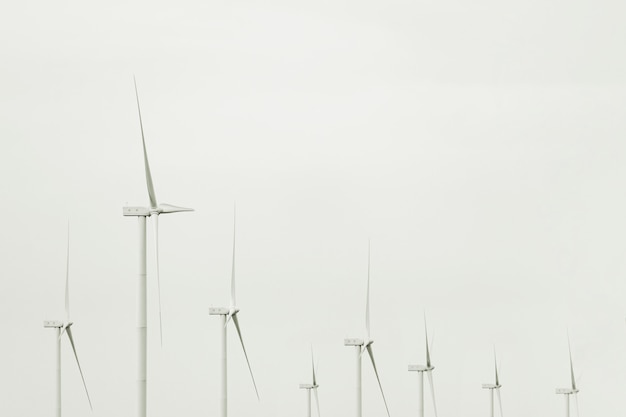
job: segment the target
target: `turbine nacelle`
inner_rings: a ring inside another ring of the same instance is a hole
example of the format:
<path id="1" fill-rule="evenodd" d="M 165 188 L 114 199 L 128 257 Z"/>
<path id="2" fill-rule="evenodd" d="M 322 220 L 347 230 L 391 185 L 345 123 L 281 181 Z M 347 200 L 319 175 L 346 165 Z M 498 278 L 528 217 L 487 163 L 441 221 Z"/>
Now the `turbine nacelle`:
<path id="1" fill-rule="evenodd" d="M 223 307 L 210 307 L 209 310 L 209 314 L 212 315 L 228 315 L 230 310 L 229 308 Z"/>
<path id="2" fill-rule="evenodd" d="M 432 366 L 416 365 L 408 365 L 408 371 L 425 372 L 431 371 L 435 369 L 435 367 L 431 365 Z"/>
<path id="3" fill-rule="evenodd" d="M 355 338 L 346 338 L 348 339 L 344 339 L 344 346 L 362 346 L 364 343 L 365 342 L 361 339 Z"/>
<path id="4" fill-rule="evenodd" d="M 209 314 L 212 315 L 223 315 L 231 317 L 239 313 L 241 309 L 234 307 L 210 307 L 209 310 Z"/>
<path id="5" fill-rule="evenodd" d="M 299 388 L 302 389 L 314 389 L 319 387 L 319 385 L 315 384 L 299 384 Z"/>
<path id="6" fill-rule="evenodd" d="M 557 388 L 556 390 L 556 394 L 562 394 L 569 395 L 578 393 L 579 391 L 578 389 L 566 388 Z"/>
<path id="7" fill-rule="evenodd" d="M 482 388 L 485 389 L 497 389 L 501 387 L 501 385 L 491 384 L 482 384 Z"/>

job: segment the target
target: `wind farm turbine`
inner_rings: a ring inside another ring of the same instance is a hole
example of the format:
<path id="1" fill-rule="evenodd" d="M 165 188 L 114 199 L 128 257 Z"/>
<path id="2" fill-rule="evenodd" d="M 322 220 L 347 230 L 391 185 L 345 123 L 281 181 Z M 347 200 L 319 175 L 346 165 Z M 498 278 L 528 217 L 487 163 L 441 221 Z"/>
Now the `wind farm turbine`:
<path id="1" fill-rule="evenodd" d="M 386 400 L 380 380 L 375 361 L 372 348 L 373 340 L 370 335 L 370 308 L 369 304 L 370 292 L 370 246 L 368 242 L 368 277 L 367 284 L 366 307 L 366 338 L 364 339 L 352 338 L 344 339 L 344 346 L 354 346 L 356 355 L 356 417 L 362 417 L 362 364 L 361 357 L 366 350 L 369 356 L 378 382 L 388 416 L 390 416 Z"/>
<path id="2" fill-rule="evenodd" d="M 573 394 L 576 402 L 577 414 L 578 412 L 578 395 L 579 390 L 577 387 L 575 378 L 572 358 L 570 341 L 568 335 L 568 340 L 569 360 L 570 364 L 571 388 L 556 388 L 556 394 L 564 395 L 565 401 L 566 417 L 570 417 L 570 396 Z"/>
<path id="3" fill-rule="evenodd" d="M 230 305 L 228 308 L 224 307 L 218 308 L 209 308 L 209 315 L 217 315 L 222 317 L 222 322 L 220 334 L 221 336 L 221 358 L 220 362 L 221 366 L 220 370 L 221 374 L 220 399 L 220 417 L 227 417 L 227 326 L 231 319 L 235 326 L 243 351 L 253 383 L 257 398 L 260 401 L 259 395 L 243 340 L 237 315 L 241 310 L 236 306 L 235 287 L 235 236 L 236 224 L 235 219 L 236 215 L 234 215 L 233 232 L 233 249 L 231 279 L 231 292 Z"/>
<path id="4" fill-rule="evenodd" d="M 158 204 L 153 184 L 147 153 L 136 81 L 134 80 L 135 91 L 141 132 L 147 189 L 150 202 L 150 207 L 123 207 L 123 216 L 133 216 L 138 218 L 139 232 L 139 268 L 137 284 L 137 307 L 136 326 L 138 346 L 137 389 L 138 398 L 137 411 L 137 417 L 146 417 L 147 413 L 147 301 L 146 294 L 147 290 L 146 267 L 147 260 L 146 245 L 146 217 L 153 217 L 157 284 L 159 296 L 159 327 L 162 345 L 161 305 L 160 300 L 160 291 L 158 231 L 158 218 L 160 214 L 164 214 L 188 211 L 193 211 L 193 209 L 164 204 Z"/>
<path id="5" fill-rule="evenodd" d="M 499 381 L 498 368 L 497 364 L 495 348 L 494 349 L 494 358 L 495 380 L 495 384 L 483 384 L 482 387 L 484 389 L 488 389 L 490 392 L 490 416 L 494 417 L 494 391 L 496 391 L 498 397 L 498 401 L 500 410 L 500 417 L 503 417 L 501 397 L 500 394 L 500 389 L 501 385 Z"/>
<path id="6" fill-rule="evenodd" d="M 424 417 L 424 380 L 423 378 L 424 372 L 427 372 L 432 398 L 435 416 L 437 416 L 437 409 L 436 405 L 434 387 L 432 373 L 434 367 L 431 362 L 427 330 L 426 319 L 424 316 L 425 339 L 426 349 L 426 365 L 408 365 L 408 372 L 418 372 L 419 378 L 419 417 Z"/>
<path id="7" fill-rule="evenodd" d="M 312 347 L 311 350 L 311 356 L 312 378 L 312 384 L 300 384 L 300 389 L 307 389 L 307 417 L 311 417 L 311 391 L 313 390 L 315 397 L 318 417 L 320 417 L 320 413 L 319 400 L 317 390 L 319 386 L 317 383 Z"/>
<path id="8" fill-rule="evenodd" d="M 69 340 L 77 363 L 90 407 L 93 411 L 92 405 L 78 357 L 72 333 L 71 327 L 73 323 L 70 319 L 69 296 L 69 224 L 68 227 L 67 253 L 66 268 L 65 299 L 65 321 L 44 321 L 44 328 L 57 328 L 56 347 L 56 410 L 55 417 L 61 417 L 62 404 L 61 387 L 61 342 L 63 334 L 67 334 Z"/>

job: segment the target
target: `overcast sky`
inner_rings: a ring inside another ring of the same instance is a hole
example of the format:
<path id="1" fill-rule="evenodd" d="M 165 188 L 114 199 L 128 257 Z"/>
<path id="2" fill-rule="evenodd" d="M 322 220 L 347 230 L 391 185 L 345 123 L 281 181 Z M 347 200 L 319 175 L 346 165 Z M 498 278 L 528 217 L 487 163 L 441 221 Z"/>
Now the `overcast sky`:
<path id="1" fill-rule="evenodd" d="M 624 416 L 626 380 L 626 215 L 626 112 L 625 3 L 621 1 L 476 1 L 230 0 L 167 2 L 20 2 L 0 6 L 0 190 L 3 196 L 0 223 L 0 324 L 3 330 L 0 360 L 0 416 L 52 416 L 54 405 L 55 332 L 42 326 L 44 319 L 63 319 L 66 224 L 71 219 L 70 293 L 74 337 L 97 417 L 135 415 L 137 219 L 122 217 L 123 205 L 148 205 L 132 76 L 136 74 L 153 177 L 158 201 L 193 208 L 197 211 L 160 217 L 163 349 L 159 345 L 152 229 L 148 219 L 149 416 L 217 415 L 219 390 L 219 318 L 208 315 L 208 307 L 228 305 L 232 236 L 232 206 L 237 201 L 237 294 L 240 322 L 261 398 L 258 403 L 234 329 L 229 332 L 229 416 L 276 417 L 305 415 L 306 396 L 297 384 L 309 382 L 309 345 L 313 343 L 318 361 L 322 417 L 354 415 L 354 353 L 342 339 L 364 336 L 368 238 L 372 240 L 371 311 L 373 346 L 392 417 L 417 414 L 417 374 L 407 372 L 407 364 L 424 363 L 423 312 L 428 316 L 439 416 L 486 416 L 489 394 L 480 387 L 493 379 L 492 347 L 495 343 L 501 363 L 502 401 L 506 417 L 563 415 L 563 398 L 553 391 L 569 384 L 567 329 L 570 333 L 575 370 L 579 380 L 580 416 Z M 62 354 L 64 416 L 88 416 L 89 408 L 69 345 L 64 340 Z M 384 407 L 369 361 L 363 361 L 363 416 L 383 416 Z"/>

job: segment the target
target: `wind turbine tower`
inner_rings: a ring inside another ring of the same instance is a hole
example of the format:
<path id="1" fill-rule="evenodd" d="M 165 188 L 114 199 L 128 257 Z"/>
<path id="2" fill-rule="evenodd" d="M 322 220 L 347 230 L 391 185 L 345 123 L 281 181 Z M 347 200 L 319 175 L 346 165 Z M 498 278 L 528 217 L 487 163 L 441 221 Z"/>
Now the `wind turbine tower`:
<path id="1" fill-rule="evenodd" d="M 55 417 L 61 417 L 62 404 L 61 387 L 61 342 L 63 334 L 67 334 L 69 340 L 77 363 L 90 407 L 93 410 L 86 384 L 78 358 L 76 349 L 71 329 L 73 323 L 70 319 L 69 296 L 69 224 L 68 227 L 67 255 L 66 266 L 65 304 L 65 321 L 54 321 L 52 320 L 44 321 L 44 328 L 57 328 L 56 347 L 56 398 Z"/>
<path id="2" fill-rule="evenodd" d="M 374 341 L 370 336 L 370 311 L 369 304 L 370 282 L 370 249 L 368 243 L 368 276 L 367 285 L 366 308 L 366 338 L 364 339 L 352 338 L 344 339 L 344 346 L 355 346 L 356 362 L 356 417 L 362 417 L 362 354 L 367 351 L 373 367 L 384 402 L 388 417 L 390 416 L 386 400 L 380 380 L 375 361 L 372 348 Z"/>
<path id="3" fill-rule="evenodd" d="M 570 396 L 574 395 L 577 411 L 578 409 L 578 395 L 579 390 L 577 387 L 575 378 L 574 373 L 570 341 L 568 335 L 568 340 L 569 360 L 570 364 L 571 388 L 556 388 L 556 394 L 564 395 L 565 401 L 566 417 L 570 417 Z"/>
<path id="4" fill-rule="evenodd" d="M 258 401 L 260 400 L 256 384 L 245 347 L 243 340 L 237 315 L 240 311 L 236 304 L 235 289 L 235 220 L 233 226 L 233 249 L 231 279 L 231 292 L 230 307 L 213 308 L 209 308 L 209 315 L 217 315 L 222 317 L 220 334 L 221 340 L 221 348 L 220 371 L 221 376 L 220 395 L 220 406 L 219 417 L 227 417 L 227 326 L 231 319 L 235 326 L 239 338 L 252 380 Z"/>
<path id="5" fill-rule="evenodd" d="M 136 82 L 135 83 L 135 90 L 143 148 L 144 164 L 147 188 L 150 202 L 150 207 L 123 207 L 123 216 L 133 216 L 138 218 L 139 232 L 139 267 L 137 283 L 137 302 L 136 325 L 138 347 L 137 386 L 138 401 L 137 406 L 137 417 L 146 417 L 147 413 L 147 299 L 147 277 L 146 266 L 147 262 L 146 241 L 146 217 L 153 217 L 155 246 L 157 285 L 159 289 L 159 326 L 162 344 L 160 293 L 159 260 L 158 237 L 158 218 L 160 214 L 164 214 L 188 211 L 193 211 L 193 209 L 174 206 L 166 204 L 158 204 L 153 184 L 147 153 Z"/>
<path id="6" fill-rule="evenodd" d="M 311 355 L 312 377 L 312 384 L 299 384 L 300 389 L 305 389 L 307 392 L 307 417 L 311 417 L 311 391 L 313 391 L 315 396 L 318 417 L 320 417 L 320 413 L 319 400 L 317 390 L 318 386 L 317 382 L 312 348 L 311 351 Z"/>
<path id="7" fill-rule="evenodd" d="M 490 416 L 494 417 L 494 391 L 496 391 L 498 397 L 498 401 L 500 410 L 500 417 L 503 417 L 501 398 L 500 393 L 500 389 L 501 385 L 499 381 L 498 368 L 497 366 L 496 353 L 494 348 L 494 358 L 495 380 L 495 384 L 483 384 L 482 387 L 484 389 L 488 389 L 490 392 Z"/>
<path id="8" fill-rule="evenodd" d="M 426 372 L 428 377 L 431 391 L 435 417 L 437 417 L 437 409 L 436 405 L 434 387 L 432 373 L 434 367 L 431 362 L 427 330 L 426 319 L 424 318 L 426 353 L 426 365 L 408 365 L 408 372 L 418 372 L 419 378 L 419 417 L 424 417 L 424 372 Z"/>

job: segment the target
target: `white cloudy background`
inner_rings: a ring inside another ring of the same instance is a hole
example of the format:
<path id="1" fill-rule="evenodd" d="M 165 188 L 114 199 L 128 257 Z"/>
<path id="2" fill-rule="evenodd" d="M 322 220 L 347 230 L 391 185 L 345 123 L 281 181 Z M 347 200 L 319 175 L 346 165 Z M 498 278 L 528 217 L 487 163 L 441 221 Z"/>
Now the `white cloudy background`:
<path id="1" fill-rule="evenodd" d="M 297 388 L 309 378 L 309 343 L 313 343 L 318 359 L 322 417 L 354 414 L 354 352 L 342 345 L 344 337 L 363 337 L 368 237 L 372 243 L 372 333 L 375 352 L 392 417 L 417 414 L 417 375 L 407 373 L 407 364 L 424 362 L 423 311 L 427 314 L 434 340 L 433 357 L 439 416 L 484 416 L 488 411 L 488 393 L 480 388 L 492 378 L 492 345 L 496 345 L 502 365 L 502 398 L 506 417 L 562 415 L 564 405 L 553 389 L 568 385 L 567 328 L 570 333 L 580 392 L 580 416 L 624 416 L 626 380 L 626 191 L 626 78 L 624 2 L 615 1 L 329 1 L 102 2 L 61 1 L 29 1 L 0 6 L 0 189 L 2 193 L 0 253 L 0 414 L 10 416 L 52 416 L 54 403 L 54 331 L 42 328 L 42 320 L 63 318 L 66 222 L 71 221 L 71 306 L 77 347 L 94 405 L 93 416 L 133 416 L 135 404 L 135 275 L 137 271 L 137 219 L 122 217 L 122 206 L 148 203 L 132 77 L 137 75 L 149 155 L 159 201 L 196 208 L 195 212 L 161 217 L 161 270 L 164 346 L 159 348 L 153 252 L 149 251 L 149 416 L 216 415 L 218 408 L 218 318 L 208 316 L 208 307 L 228 303 L 233 201 L 238 202 L 237 268 L 240 321 L 261 396 L 258 404 L 234 330 L 229 333 L 230 416 L 304 416 L 305 394 Z M 88 406 L 69 345 L 63 342 L 64 416 L 88 416 Z M 364 417 L 381 416 L 385 411 L 369 362 L 363 362 Z"/>

